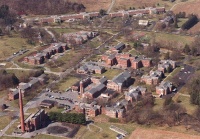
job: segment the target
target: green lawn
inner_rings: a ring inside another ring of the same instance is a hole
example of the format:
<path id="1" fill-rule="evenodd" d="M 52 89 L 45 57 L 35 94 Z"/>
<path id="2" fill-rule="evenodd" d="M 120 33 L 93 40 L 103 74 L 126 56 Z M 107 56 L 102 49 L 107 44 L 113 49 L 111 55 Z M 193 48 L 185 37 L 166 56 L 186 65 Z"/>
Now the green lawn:
<path id="1" fill-rule="evenodd" d="M 0 59 L 3 59 L 12 55 L 13 53 L 25 48 L 28 49 L 32 47 L 34 47 L 28 44 L 27 44 L 26 40 L 20 37 L 19 34 L 14 33 L 10 33 L 13 35 L 9 37 L 7 36 L 2 36 L 0 39 Z"/>
<path id="2" fill-rule="evenodd" d="M 58 84 L 58 90 L 64 91 L 68 88 L 72 86 L 72 85 L 78 81 L 79 81 L 79 79 L 75 77 L 66 77 L 68 78 L 62 81 Z"/>
<path id="3" fill-rule="evenodd" d="M 101 74 L 94 74 L 94 76 L 100 77 L 104 76 L 107 77 L 108 80 L 110 80 L 115 76 L 116 76 L 122 72 L 122 70 L 116 69 L 107 69 L 107 71 L 105 73 Z"/>
<path id="4" fill-rule="evenodd" d="M 87 127 L 81 127 L 81 128 L 76 136 L 77 138 L 80 137 L 87 139 L 112 139 L 116 138 L 117 134 L 117 133 L 109 129 L 110 126 L 113 125 L 114 125 L 128 132 L 129 134 L 130 135 L 132 131 L 136 128 L 135 124 L 123 124 L 107 123 L 96 123 L 94 124 L 103 129 L 101 130 L 103 131 L 99 132 L 98 128 L 90 126 L 92 130 L 93 129 L 96 129 L 94 130 L 96 131 L 92 132 L 85 128 Z M 128 139 L 128 135 L 127 137 L 124 139 Z"/>
<path id="5" fill-rule="evenodd" d="M 178 21 L 178 27 L 180 27 L 181 28 L 184 23 L 189 19 L 185 18 L 179 18 Z"/>
<path id="6" fill-rule="evenodd" d="M 130 54 L 134 56 L 135 55 L 139 55 L 139 52 L 138 52 L 134 49 L 133 48 L 130 52 Z"/>
<path id="7" fill-rule="evenodd" d="M 1 130 L 7 126 L 10 122 L 10 120 L 9 116 L 1 116 L 0 119 L 0 130 Z"/>
<path id="8" fill-rule="evenodd" d="M 197 106 L 190 103 L 190 97 L 181 95 L 180 94 L 176 94 L 176 97 L 175 95 L 174 100 L 180 102 L 181 105 L 185 108 L 186 108 L 188 114 L 192 114 L 195 110 L 197 107 Z"/>
<path id="9" fill-rule="evenodd" d="M 156 111 L 158 111 L 163 107 L 164 99 L 155 99 L 155 106 L 152 108 Z"/>
<path id="10" fill-rule="evenodd" d="M 165 43 L 166 41 L 166 43 L 169 42 L 173 43 L 171 44 L 174 45 L 176 44 L 173 44 L 175 41 L 175 43 L 178 42 L 176 45 L 179 45 L 185 46 L 185 44 L 191 44 L 193 42 L 194 38 L 189 36 L 182 36 L 173 34 L 159 33 L 155 33 L 155 39 L 156 41 Z M 171 46 L 173 47 L 177 47 L 178 46 Z"/>
<path id="11" fill-rule="evenodd" d="M 78 32 L 79 30 L 68 28 L 54 28 L 51 30 L 53 30 L 58 33 L 60 34 L 61 33 L 67 33 Z"/>

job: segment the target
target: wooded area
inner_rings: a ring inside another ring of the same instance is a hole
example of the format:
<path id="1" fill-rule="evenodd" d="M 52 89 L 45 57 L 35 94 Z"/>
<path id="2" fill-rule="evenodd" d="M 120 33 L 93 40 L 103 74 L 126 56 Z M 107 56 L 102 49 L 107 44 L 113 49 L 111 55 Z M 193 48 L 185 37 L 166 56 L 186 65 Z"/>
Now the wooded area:
<path id="1" fill-rule="evenodd" d="M 81 12 L 85 10 L 85 8 L 83 4 L 81 4 L 64 0 L 27 0 L 2 0 L 4 1 L 0 1 L 0 5 L 8 5 L 11 9 L 15 10 L 18 14 L 29 14 L 46 15 L 59 14 L 63 14 L 71 12 Z"/>

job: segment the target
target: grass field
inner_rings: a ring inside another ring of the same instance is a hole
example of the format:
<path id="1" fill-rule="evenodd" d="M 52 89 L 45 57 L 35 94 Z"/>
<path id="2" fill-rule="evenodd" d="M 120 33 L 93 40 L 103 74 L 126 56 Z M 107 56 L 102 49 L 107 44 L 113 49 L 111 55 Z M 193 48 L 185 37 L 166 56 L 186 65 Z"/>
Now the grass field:
<path id="1" fill-rule="evenodd" d="M 0 39 L 0 60 L 2 60 L 12 55 L 13 53 L 25 48 L 28 49 L 32 47 L 34 46 L 32 46 L 27 44 L 26 40 L 22 38 L 17 34 L 16 33 L 12 33 L 12 36 L 8 37 L 9 36 L 2 36 Z"/>
<path id="2" fill-rule="evenodd" d="M 72 86 L 72 85 L 78 81 L 79 81 L 79 79 L 75 77 L 66 77 L 68 78 L 62 81 L 58 84 L 58 90 L 63 91 L 64 91 L 68 88 Z"/>
<path id="3" fill-rule="evenodd" d="M 51 29 L 53 30 L 59 34 L 62 33 L 67 33 L 78 32 L 79 30 L 68 28 L 55 28 Z"/>
<path id="4" fill-rule="evenodd" d="M 109 129 L 110 126 L 113 125 L 114 125 L 126 131 L 130 134 L 136 127 L 136 125 L 134 124 L 123 124 L 107 123 L 101 123 L 99 122 L 94 124 L 103 130 L 101 131 L 96 127 L 90 126 L 92 131 L 90 131 L 85 127 L 81 127 L 81 128 L 78 132 L 76 136 L 77 138 L 81 137 L 79 138 L 92 139 L 112 139 L 116 138 L 117 133 Z M 124 138 L 126 139 L 129 137 Z"/>
<path id="5" fill-rule="evenodd" d="M 168 43 L 171 43 L 172 47 L 182 47 L 186 45 L 184 44 L 191 44 L 193 42 L 194 38 L 189 36 L 183 36 L 172 34 L 160 33 L 156 32 L 158 33 L 155 33 L 155 39 L 157 42 L 161 42 L 161 44 L 165 44 L 168 45 Z M 147 33 L 147 34 L 151 39 L 152 34 L 151 33 Z"/>
<path id="6" fill-rule="evenodd" d="M 178 27 L 181 28 L 184 23 L 189 19 L 186 18 L 179 18 L 178 21 Z"/>
<path id="7" fill-rule="evenodd" d="M 189 32 L 187 33 L 191 33 L 194 34 L 200 32 L 200 22 L 199 22 L 187 31 Z"/>
<path id="8" fill-rule="evenodd" d="M 182 12 L 186 12 L 186 15 L 191 14 L 195 14 L 199 16 L 200 16 L 200 7 L 199 9 L 200 1 L 198 0 L 188 0 L 188 1 L 177 4 L 173 9 L 173 12 L 176 13 Z"/>
<path id="9" fill-rule="evenodd" d="M 110 80 L 115 76 L 116 76 L 122 72 L 122 70 L 114 69 L 107 69 L 107 71 L 105 73 L 101 74 L 94 74 L 94 76 L 100 77 L 104 76 L 109 80 Z"/>
<path id="10" fill-rule="evenodd" d="M 0 130 L 1 130 L 7 126 L 10 122 L 10 120 L 9 116 L 1 116 L 0 119 Z"/>
<path id="11" fill-rule="evenodd" d="M 190 103 L 190 97 L 186 96 L 184 96 L 180 94 L 177 93 L 175 97 L 172 99 L 177 102 L 177 101 L 181 102 L 178 104 L 180 104 L 184 107 L 186 108 L 188 114 L 192 114 L 195 110 L 197 107 L 197 106 Z"/>
<path id="12" fill-rule="evenodd" d="M 139 0 L 116 0 L 116 2 L 113 9 L 115 11 L 119 10 L 124 9 L 128 10 L 130 7 L 138 8 L 141 7 L 139 8 L 146 7 L 160 6 L 164 6 L 167 8 L 165 9 L 170 9 L 174 3 L 168 2 L 170 1 L 154 0 L 141 0 L 143 1 Z"/>
<path id="13" fill-rule="evenodd" d="M 173 131 L 175 132 L 161 130 L 157 129 L 147 129 L 149 130 L 145 129 L 139 128 L 134 131 L 132 133 L 129 139 L 199 139 L 200 137 L 198 136 L 191 135 L 180 133 Z"/>

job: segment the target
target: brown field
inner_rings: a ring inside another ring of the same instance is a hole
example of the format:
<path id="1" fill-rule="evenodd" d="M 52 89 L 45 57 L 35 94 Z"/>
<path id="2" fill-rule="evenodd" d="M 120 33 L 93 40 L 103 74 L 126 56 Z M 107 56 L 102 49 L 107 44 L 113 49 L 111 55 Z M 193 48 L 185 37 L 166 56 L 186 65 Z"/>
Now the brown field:
<path id="1" fill-rule="evenodd" d="M 196 14 L 199 16 L 200 16 L 200 7 L 199 9 L 200 4 L 200 0 L 194 0 L 190 2 L 189 1 L 187 2 L 181 3 L 177 5 L 173 8 L 173 11 L 176 13 L 182 12 L 186 12 L 187 16 L 189 14 L 193 14 L 191 13 Z"/>
<path id="2" fill-rule="evenodd" d="M 129 9 L 131 7 L 139 8 L 140 7 L 149 7 L 156 6 L 159 2 L 159 6 L 164 6 L 167 8 L 165 9 L 170 9 L 172 7 L 173 3 L 167 1 L 157 0 L 141 0 L 143 1 L 139 0 L 116 0 L 116 2 L 113 9 L 114 11 L 124 9 Z"/>
<path id="3" fill-rule="evenodd" d="M 189 28 L 188 33 L 192 33 L 193 34 L 200 32 L 200 22 L 197 23 L 197 24 L 190 29 Z"/>
<path id="4" fill-rule="evenodd" d="M 71 0 L 79 3 L 82 3 L 86 8 L 86 10 L 87 12 L 98 11 L 101 9 L 103 9 L 107 10 L 108 9 L 110 5 L 112 0 Z"/>
<path id="5" fill-rule="evenodd" d="M 200 136 L 190 135 L 182 133 L 167 131 L 162 130 L 148 129 L 149 130 L 145 129 L 137 128 L 137 129 L 133 131 L 129 139 L 199 139 L 200 137 Z"/>

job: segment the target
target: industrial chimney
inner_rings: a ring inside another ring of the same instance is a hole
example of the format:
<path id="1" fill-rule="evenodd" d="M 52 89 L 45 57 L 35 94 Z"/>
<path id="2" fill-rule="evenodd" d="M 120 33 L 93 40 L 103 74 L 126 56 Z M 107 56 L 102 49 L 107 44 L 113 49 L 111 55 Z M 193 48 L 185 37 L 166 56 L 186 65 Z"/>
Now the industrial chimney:
<path id="1" fill-rule="evenodd" d="M 84 92 L 83 82 L 81 80 L 80 83 L 80 96 L 81 98 Z"/>
<path id="2" fill-rule="evenodd" d="M 24 115 L 23 106 L 22 95 L 20 87 L 19 89 L 19 99 L 20 113 L 20 118 L 21 128 L 22 132 L 25 132 L 24 119 Z"/>

